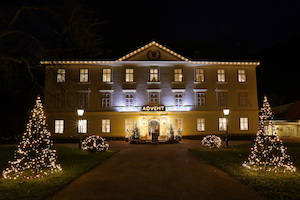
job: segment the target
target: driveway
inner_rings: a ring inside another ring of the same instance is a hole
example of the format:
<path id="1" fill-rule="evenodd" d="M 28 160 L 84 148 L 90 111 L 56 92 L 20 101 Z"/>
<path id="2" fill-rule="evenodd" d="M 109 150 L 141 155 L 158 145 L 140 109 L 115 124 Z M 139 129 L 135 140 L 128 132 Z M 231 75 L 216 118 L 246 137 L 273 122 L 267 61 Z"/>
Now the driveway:
<path id="1" fill-rule="evenodd" d="M 224 172 L 208 164 L 188 151 L 189 148 L 196 148 L 201 146 L 200 141 L 184 140 L 177 144 L 130 144 L 118 141 L 110 141 L 110 149 L 117 149 L 121 151 L 112 157 L 77 179 L 49 198 L 49 200 L 78 200 L 87 200 L 91 199 L 108 200 L 182 200 L 254 200 L 263 199 L 258 194 Z"/>

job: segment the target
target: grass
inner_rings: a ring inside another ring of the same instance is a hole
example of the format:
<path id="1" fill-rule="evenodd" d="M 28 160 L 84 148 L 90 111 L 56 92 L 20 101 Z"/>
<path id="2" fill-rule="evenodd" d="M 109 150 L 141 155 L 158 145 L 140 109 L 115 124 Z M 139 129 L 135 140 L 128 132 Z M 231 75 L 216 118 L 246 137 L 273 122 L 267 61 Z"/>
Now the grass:
<path id="1" fill-rule="evenodd" d="M 0 177 L 0 200 L 13 200 L 17 199 L 28 200 L 39 200 L 44 199 L 55 192 L 74 179 L 97 165 L 113 155 L 116 151 L 110 150 L 106 152 L 90 153 L 77 149 L 59 146 L 56 146 L 53 148 L 57 150 L 58 162 L 62 167 L 62 172 L 59 172 L 44 178 L 33 180 L 28 181 L 14 180 L 7 180 Z M 0 149 L 0 169 L 1 171 L 6 168 L 8 164 L 8 160 L 11 160 L 16 147 L 6 147 L 2 146 Z"/>
<path id="2" fill-rule="evenodd" d="M 205 160 L 209 163 L 219 168 L 235 178 L 245 183 L 265 197 L 274 200 L 283 200 L 281 199 L 290 200 L 296 200 L 300 199 L 300 144 L 288 143 L 284 144 L 288 149 L 287 151 L 291 156 L 291 160 L 295 165 L 298 170 L 294 173 L 255 172 L 244 168 L 241 165 L 248 157 L 250 153 L 250 149 L 254 144 L 245 144 L 237 146 L 232 146 L 228 148 L 224 148 L 216 149 L 212 150 L 203 148 L 195 149 L 191 149 L 191 151 L 201 158 Z"/>

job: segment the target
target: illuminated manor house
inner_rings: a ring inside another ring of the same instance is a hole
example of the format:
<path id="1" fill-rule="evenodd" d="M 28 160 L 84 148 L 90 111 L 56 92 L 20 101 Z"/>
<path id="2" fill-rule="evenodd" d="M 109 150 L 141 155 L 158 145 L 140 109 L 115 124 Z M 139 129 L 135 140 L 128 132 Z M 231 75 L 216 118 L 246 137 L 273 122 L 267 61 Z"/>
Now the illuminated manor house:
<path id="1" fill-rule="evenodd" d="M 226 106 L 231 110 L 228 119 L 228 129 L 229 135 L 254 135 L 258 128 L 258 114 L 256 76 L 256 67 L 260 64 L 256 62 L 229 62 L 207 61 L 192 61 L 155 42 L 152 42 L 114 61 L 75 60 L 69 61 L 40 61 L 46 67 L 47 71 L 45 91 L 45 106 L 49 127 L 55 137 L 78 137 L 78 133 L 99 135 L 106 138 L 115 137 L 119 138 L 130 137 L 133 133 L 133 129 L 138 127 L 141 140 L 151 140 L 154 133 L 158 136 L 158 140 L 166 141 L 174 131 L 174 135 L 180 134 L 184 137 L 194 136 L 204 136 L 210 134 L 224 135 L 227 128 L 225 118 L 222 111 Z M 83 117 L 79 119 L 76 112 L 77 108 L 83 108 L 85 112 Z"/>

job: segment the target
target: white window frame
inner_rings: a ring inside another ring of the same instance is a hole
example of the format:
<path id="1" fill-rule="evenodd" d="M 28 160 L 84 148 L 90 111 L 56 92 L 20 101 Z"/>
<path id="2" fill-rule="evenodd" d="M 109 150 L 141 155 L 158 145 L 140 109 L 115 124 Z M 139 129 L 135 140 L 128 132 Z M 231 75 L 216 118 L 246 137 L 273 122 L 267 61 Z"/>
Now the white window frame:
<path id="1" fill-rule="evenodd" d="M 103 69 L 102 70 L 102 82 L 107 83 L 112 83 L 112 69 L 110 68 L 105 68 Z"/>
<path id="2" fill-rule="evenodd" d="M 82 119 L 78 120 L 78 129 L 77 130 L 79 134 L 86 134 L 87 132 L 87 123 L 88 123 L 86 119 Z"/>
<path id="3" fill-rule="evenodd" d="M 226 131 L 227 129 L 227 118 L 219 118 L 218 127 L 219 131 Z"/>
<path id="4" fill-rule="evenodd" d="M 183 69 L 181 68 L 178 68 L 174 69 L 174 82 L 183 82 Z"/>
<path id="5" fill-rule="evenodd" d="M 126 68 L 128 69 L 125 69 L 125 82 L 134 82 L 134 69 L 130 68 Z"/>
<path id="6" fill-rule="evenodd" d="M 238 72 L 238 82 L 243 83 L 247 81 L 246 72 L 247 71 L 243 69 L 239 69 Z"/>
<path id="7" fill-rule="evenodd" d="M 227 106 L 227 92 L 217 92 L 217 102 L 218 106 Z"/>
<path id="8" fill-rule="evenodd" d="M 248 131 L 249 129 L 249 119 L 246 117 L 241 117 L 239 121 L 240 121 L 240 130 L 243 131 Z"/>
<path id="9" fill-rule="evenodd" d="M 159 72 L 159 68 L 150 68 L 149 71 L 149 82 L 158 82 L 160 81 Z"/>
<path id="10" fill-rule="evenodd" d="M 217 69 L 217 82 L 226 82 L 226 75 L 225 72 L 226 74 L 225 69 Z"/>
<path id="11" fill-rule="evenodd" d="M 80 73 L 79 82 L 82 83 L 88 83 L 89 81 L 89 69 L 85 68 L 84 69 L 80 69 Z"/>
<path id="12" fill-rule="evenodd" d="M 111 120 L 109 119 L 102 119 L 101 124 L 102 128 L 101 126 L 102 132 L 103 133 L 110 133 L 111 131 Z"/>
<path id="13" fill-rule="evenodd" d="M 87 108 L 89 107 L 90 91 L 90 90 L 86 91 L 77 91 L 78 93 L 78 101 L 79 107 L 83 108 Z"/>
<path id="14" fill-rule="evenodd" d="M 238 94 L 239 106 L 247 106 L 248 104 L 248 93 L 246 92 L 239 92 Z"/>
<path id="15" fill-rule="evenodd" d="M 57 82 L 60 83 L 65 82 L 66 74 L 66 70 L 64 69 L 58 69 L 57 72 Z"/>
<path id="16" fill-rule="evenodd" d="M 111 95 L 113 94 L 106 92 L 105 93 L 101 93 L 101 107 L 106 108 L 112 107 L 111 106 L 111 98 L 112 100 Z"/>
<path id="17" fill-rule="evenodd" d="M 196 95 L 196 106 L 206 106 L 206 92 L 197 92 L 195 93 Z"/>
<path id="18" fill-rule="evenodd" d="M 183 92 L 175 92 L 174 95 L 174 106 L 183 106 Z"/>
<path id="19" fill-rule="evenodd" d="M 206 131 L 205 130 L 205 118 L 197 118 L 197 131 L 202 132 Z"/>
<path id="20" fill-rule="evenodd" d="M 203 68 L 196 68 L 195 71 L 195 82 L 204 82 L 205 80 L 205 73 Z"/>
<path id="21" fill-rule="evenodd" d="M 123 95 L 125 95 L 125 106 L 128 107 L 133 107 L 134 105 L 134 93 L 130 92 L 127 92 Z"/>
<path id="22" fill-rule="evenodd" d="M 55 129 L 54 127 L 54 129 L 56 134 L 63 134 L 64 132 L 64 124 L 65 126 L 64 121 L 63 119 L 55 119 L 54 124 Z"/>
<path id="23" fill-rule="evenodd" d="M 149 105 L 159 105 L 160 103 L 160 93 L 158 92 L 149 92 L 148 96 L 149 94 Z M 157 95 L 157 97 L 151 96 L 153 95 Z M 156 100 L 156 101 L 153 100 L 157 99 Z"/>

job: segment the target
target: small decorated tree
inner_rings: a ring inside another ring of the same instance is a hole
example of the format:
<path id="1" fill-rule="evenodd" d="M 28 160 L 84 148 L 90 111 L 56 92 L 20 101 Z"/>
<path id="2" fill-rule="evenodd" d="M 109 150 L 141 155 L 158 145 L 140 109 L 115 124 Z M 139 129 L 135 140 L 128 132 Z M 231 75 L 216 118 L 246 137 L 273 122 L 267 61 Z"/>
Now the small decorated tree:
<path id="1" fill-rule="evenodd" d="M 220 148 L 222 144 L 222 139 L 219 137 L 215 135 L 209 135 L 205 136 L 201 142 L 203 146 L 205 146 L 211 149 L 216 148 Z"/>
<path id="2" fill-rule="evenodd" d="M 140 137 L 140 130 L 138 126 L 137 127 L 137 123 L 135 123 L 134 126 L 133 131 L 132 129 L 133 135 L 132 133 L 131 139 L 139 139 Z"/>
<path id="3" fill-rule="evenodd" d="M 109 147 L 109 145 L 107 141 L 103 138 L 100 136 L 93 135 L 88 137 L 82 142 L 82 149 L 91 152 L 96 152 L 107 151 Z"/>
<path id="4" fill-rule="evenodd" d="M 33 109 L 32 109 L 30 118 L 27 124 L 26 132 L 22 135 L 22 140 L 14 154 L 14 160 L 9 162 L 10 166 L 3 171 L 3 177 L 6 179 L 15 179 L 19 178 L 24 179 L 28 179 L 39 178 L 52 173 L 57 172 L 62 170 L 59 164 L 56 163 L 56 151 L 51 148 L 53 144 L 50 139 L 51 133 L 47 130 L 47 126 L 45 120 L 46 118 L 44 114 L 43 107 L 40 97 L 37 97 L 36 103 Z"/>
<path id="5" fill-rule="evenodd" d="M 256 171 L 263 171 L 286 172 L 288 171 L 293 172 L 297 169 L 292 165 L 294 164 L 290 161 L 290 157 L 287 153 L 287 148 L 283 146 L 282 140 L 280 140 L 274 131 L 273 125 L 271 120 L 273 116 L 271 108 L 266 96 L 264 97 L 263 106 L 261 109 L 259 116 L 259 130 L 258 130 L 253 148 L 251 148 L 251 153 L 246 161 L 241 165 L 244 167 Z"/>

